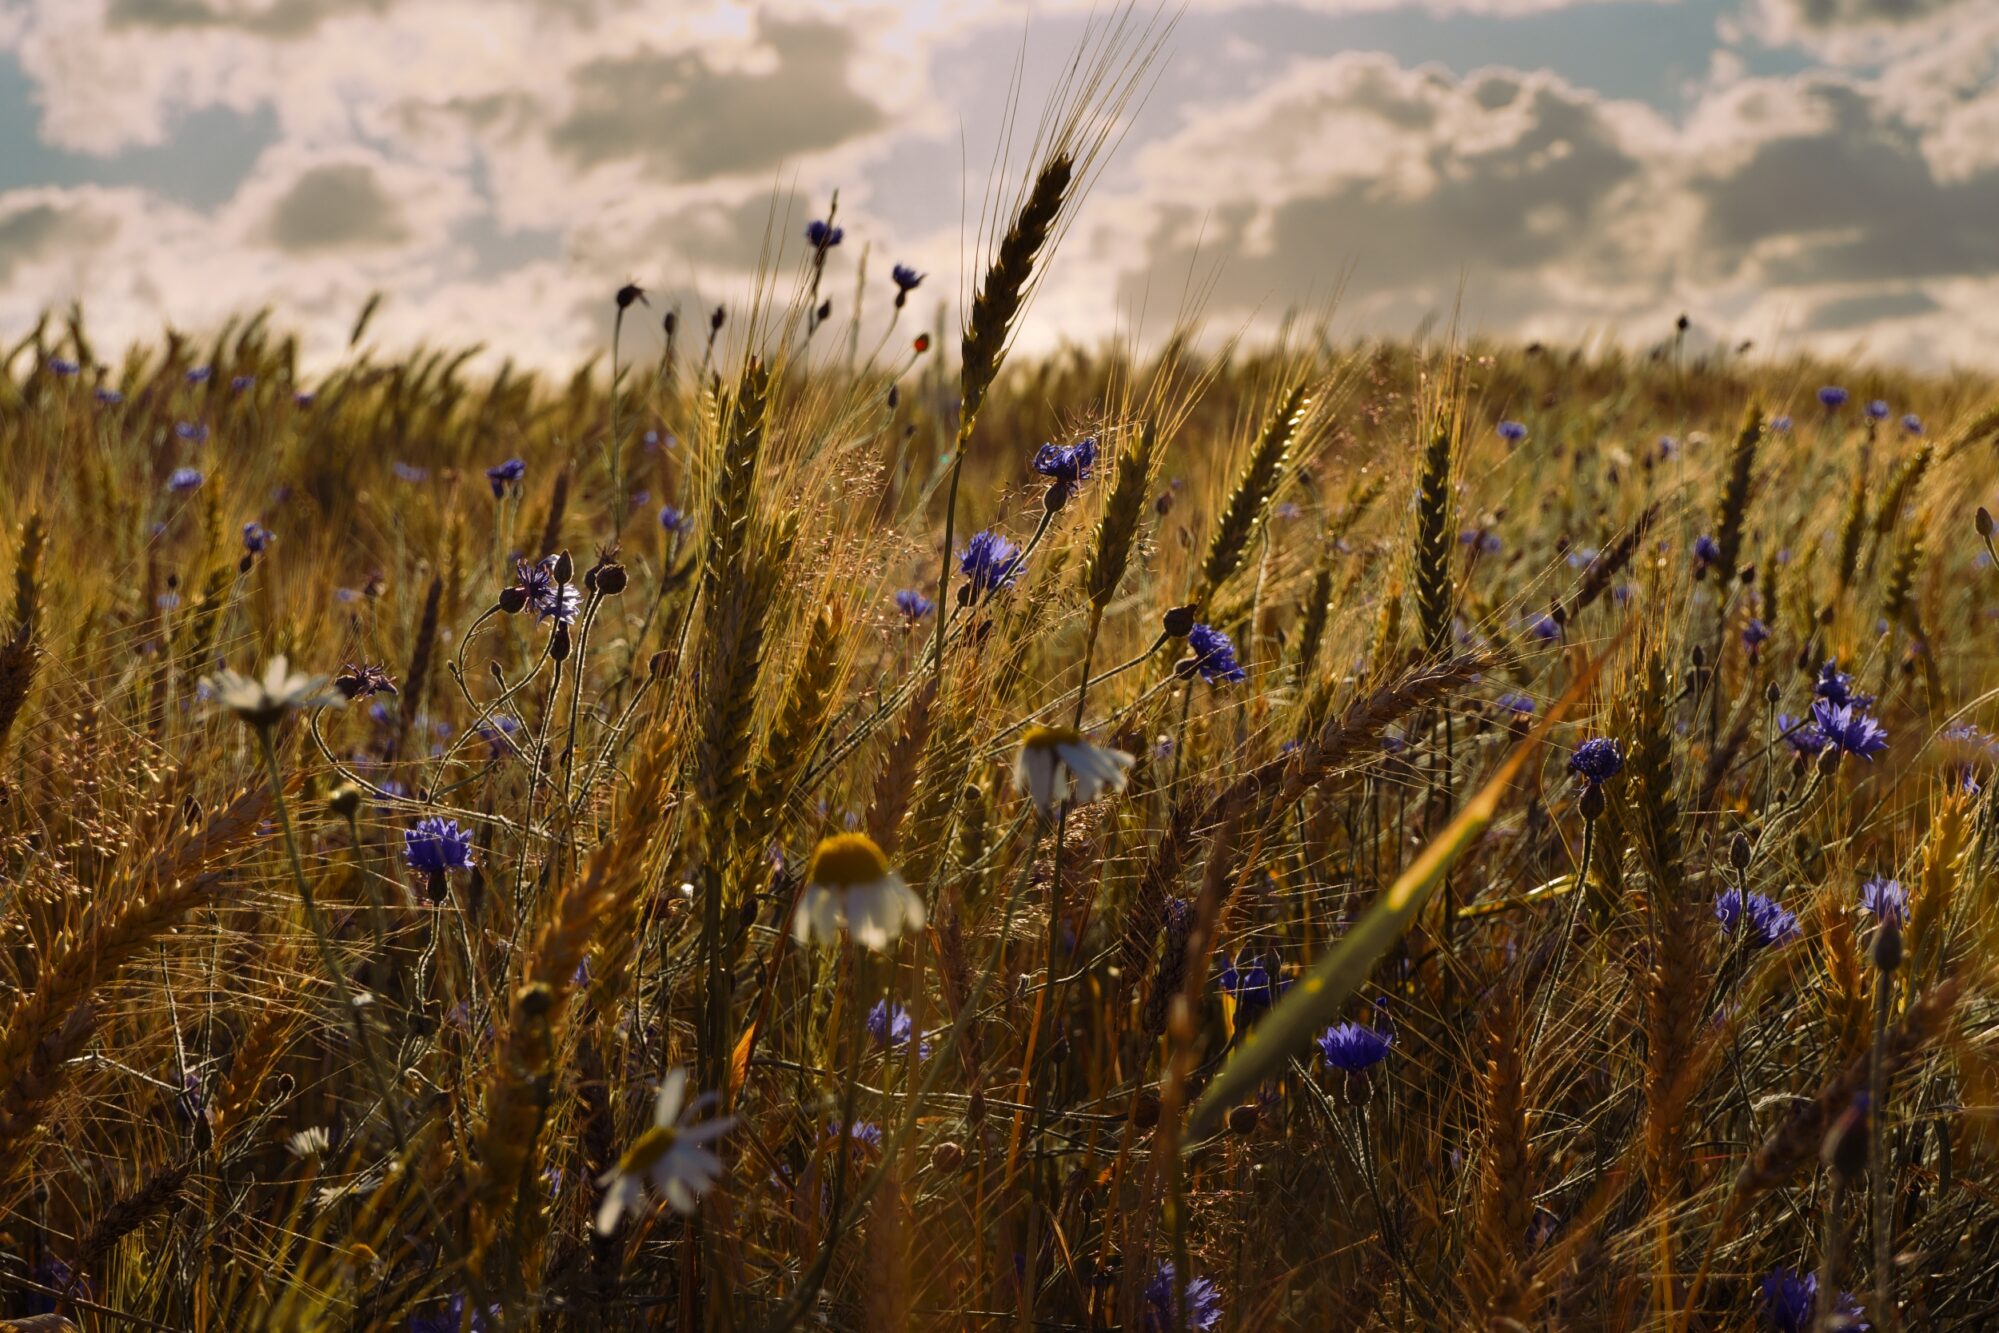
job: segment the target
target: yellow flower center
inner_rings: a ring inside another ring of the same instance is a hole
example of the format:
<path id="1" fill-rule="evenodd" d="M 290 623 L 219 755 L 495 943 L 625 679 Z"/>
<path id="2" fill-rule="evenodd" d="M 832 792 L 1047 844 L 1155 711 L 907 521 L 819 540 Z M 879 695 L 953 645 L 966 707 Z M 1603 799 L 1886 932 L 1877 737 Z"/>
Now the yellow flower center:
<path id="1" fill-rule="evenodd" d="M 807 883 L 833 888 L 844 888 L 881 881 L 890 873 L 885 856 L 873 840 L 863 834 L 847 833 L 822 839 L 815 851 L 807 872 Z"/>
<path id="2" fill-rule="evenodd" d="M 620 1169 L 627 1174 L 641 1174 L 647 1171 L 675 1145 L 677 1134 L 674 1126 L 653 1126 L 638 1138 L 626 1152 L 620 1162 Z"/>
<path id="3" fill-rule="evenodd" d="M 1074 728 L 1043 726 L 1038 725 L 1028 729 L 1023 738 L 1022 744 L 1024 749 L 1045 749 L 1052 750 L 1059 746 L 1081 744 L 1084 740 L 1081 732 Z"/>

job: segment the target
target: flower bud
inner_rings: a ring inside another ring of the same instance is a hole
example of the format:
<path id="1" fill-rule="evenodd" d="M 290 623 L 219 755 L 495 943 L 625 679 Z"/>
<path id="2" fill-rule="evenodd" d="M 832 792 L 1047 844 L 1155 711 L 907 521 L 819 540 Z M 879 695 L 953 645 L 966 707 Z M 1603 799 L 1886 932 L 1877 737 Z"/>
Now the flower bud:
<path id="1" fill-rule="evenodd" d="M 1193 603 L 1170 608 L 1162 617 L 1162 629 L 1167 636 L 1173 638 L 1187 638 L 1194 626 L 1197 608 Z"/>
<path id="2" fill-rule="evenodd" d="M 1995 534 L 1995 521 L 1990 511 L 1985 506 L 1979 506 L 1976 512 L 1975 524 L 1978 535 L 1982 538 L 1989 539 Z"/>
<path id="3" fill-rule="evenodd" d="M 1875 931 L 1871 948 L 1871 958 L 1878 970 L 1884 974 L 1891 974 L 1899 968 L 1903 960 L 1903 944 L 1901 927 L 1893 916 L 1885 916 Z"/>
<path id="4" fill-rule="evenodd" d="M 551 570 L 554 580 L 559 584 L 570 584 L 574 578 L 574 565 L 570 552 L 565 548 L 557 556 Z"/>
<path id="5" fill-rule="evenodd" d="M 503 589 L 499 595 L 499 609 L 506 614 L 517 614 L 525 607 L 528 595 L 526 589 L 517 585 Z"/>
<path id="6" fill-rule="evenodd" d="M 1729 851 L 1730 865 L 1739 873 L 1747 870 L 1751 862 L 1752 844 L 1746 835 L 1738 831 L 1731 840 Z"/>
<path id="7" fill-rule="evenodd" d="M 558 625 L 551 637 L 550 646 L 550 656 L 552 660 L 559 663 L 567 659 L 571 651 L 571 639 L 569 627 L 565 625 Z"/>
<path id="8" fill-rule="evenodd" d="M 931 1161 L 932 1168 L 941 1174 L 955 1174 L 963 1164 L 964 1152 L 960 1145 L 952 1141 L 946 1141 L 938 1144 L 932 1152 Z"/>

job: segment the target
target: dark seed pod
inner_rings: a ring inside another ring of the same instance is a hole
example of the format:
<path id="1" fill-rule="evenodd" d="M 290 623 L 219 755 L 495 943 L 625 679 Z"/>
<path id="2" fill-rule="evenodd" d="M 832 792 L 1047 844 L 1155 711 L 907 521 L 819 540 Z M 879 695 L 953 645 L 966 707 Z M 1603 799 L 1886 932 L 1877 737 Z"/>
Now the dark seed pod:
<path id="1" fill-rule="evenodd" d="M 1168 637 L 1185 639 L 1189 635 L 1196 622 L 1195 617 L 1197 608 L 1192 603 L 1171 608 L 1162 617 L 1162 630 Z"/>
<path id="2" fill-rule="evenodd" d="M 525 607 L 528 595 L 526 589 L 517 585 L 502 590 L 499 596 L 499 607 L 505 614 L 517 614 Z"/>
<path id="3" fill-rule="evenodd" d="M 942 1174 L 955 1174 L 964 1162 L 964 1151 L 960 1145 L 952 1141 L 946 1141 L 938 1144 L 932 1152 L 931 1163 L 933 1169 Z"/>
<path id="4" fill-rule="evenodd" d="M 1580 809 L 1585 820 L 1593 821 L 1601 817 L 1605 808 L 1605 799 L 1600 783 L 1591 783 L 1585 788 L 1580 801 Z"/>
<path id="5" fill-rule="evenodd" d="M 1149 1130 L 1155 1127 L 1159 1120 L 1161 1108 L 1157 1098 L 1150 1095 L 1142 1095 L 1137 1101 L 1131 1113 L 1131 1121 L 1139 1130 Z"/>
<path id="6" fill-rule="evenodd" d="M 1226 1124 L 1229 1132 L 1238 1136 L 1246 1136 L 1253 1132 L 1259 1120 L 1259 1108 L 1253 1104 L 1242 1104 L 1231 1108 L 1226 1117 Z"/>
<path id="7" fill-rule="evenodd" d="M 623 565 L 612 561 L 593 570 L 594 579 L 591 590 L 607 596 L 616 596 L 624 591 L 628 583 L 627 571 Z"/>

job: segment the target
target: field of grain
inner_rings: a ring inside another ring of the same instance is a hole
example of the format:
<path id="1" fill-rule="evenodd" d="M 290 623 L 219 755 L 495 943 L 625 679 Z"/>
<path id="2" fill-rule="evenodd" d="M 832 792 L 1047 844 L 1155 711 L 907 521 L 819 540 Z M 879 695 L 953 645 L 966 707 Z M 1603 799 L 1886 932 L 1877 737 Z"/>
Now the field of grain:
<path id="1" fill-rule="evenodd" d="M 668 316 L 665 354 L 630 356 L 632 330 L 667 317 L 636 286 L 604 294 L 605 347 L 578 347 L 574 379 L 468 369 L 469 345 L 391 358 L 371 352 L 363 311 L 347 359 L 312 375 L 264 318 L 124 352 L 93 346 L 82 314 L 53 317 L 0 355 L 0 458 L 12 593 L 0 630 L 0 1309 L 26 1329 L 1978 1329 L 1999 1322 L 1996 742 L 1999 588 L 1986 505 L 1999 504 L 1999 388 L 1985 380 L 1694 351 L 1669 327 L 1651 352 L 1343 341 L 1310 316 L 1239 346 L 1189 322 L 1164 348 L 1006 356 L 1098 148 L 1086 119 L 1051 133 L 982 247 L 966 326 L 945 328 L 917 274 L 879 275 L 863 299 L 897 315 L 879 347 L 820 307 L 845 257 L 837 217 L 817 222 L 758 299 Z"/>

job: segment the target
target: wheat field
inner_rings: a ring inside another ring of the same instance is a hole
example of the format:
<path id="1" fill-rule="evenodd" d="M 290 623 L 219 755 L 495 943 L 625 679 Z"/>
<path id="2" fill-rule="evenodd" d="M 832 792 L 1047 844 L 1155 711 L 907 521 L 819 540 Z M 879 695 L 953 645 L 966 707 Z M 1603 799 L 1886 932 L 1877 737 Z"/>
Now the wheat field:
<path id="1" fill-rule="evenodd" d="M 1980 1329 L 1999 1323 L 1999 1013 L 1994 1006 L 1999 571 L 1992 565 L 1999 392 L 1989 380 L 1693 349 L 1671 328 L 1648 350 L 1341 339 L 1328 315 L 1236 342 L 1188 315 L 1164 346 L 1008 355 L 1135 77 L 1113 64 L 1078 82 L 983 229 L 965 324 L 949 328 L 914 271 L 874 279 L 877 347 L 821 296 L 848 257 L 836 214 L 789 236 L 763 290 L 709 311 L 661 311 L 637 285 L 603 295 L 607 346 L 578 348 L 574 377 L 477 368 L 467 343 L 383 357 L 361 311 L 345 359 L 313 374 L 265 316 L 120 352 L 93 345 L 83 313 L 53 316 L 0 355 L 0 446 L 13 592 L 1 626 L 0 1308 L 18 1329 Z M 665 326 L 664 353 L 630 354 L 640 320 Z"/>

